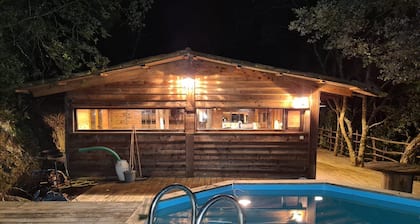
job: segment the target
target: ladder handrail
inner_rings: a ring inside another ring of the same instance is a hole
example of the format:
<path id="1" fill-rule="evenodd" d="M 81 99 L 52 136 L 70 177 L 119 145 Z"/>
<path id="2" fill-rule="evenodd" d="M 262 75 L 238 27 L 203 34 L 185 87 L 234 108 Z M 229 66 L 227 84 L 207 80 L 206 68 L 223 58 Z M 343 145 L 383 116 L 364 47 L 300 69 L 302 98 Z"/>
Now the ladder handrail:
<path id="1" fill-rule="evenodd" d="M 221 200 L 226 200 L 231 202 L 236 208 L 238 212 L 238 214 L 239 224 L 243 224 L 245 223 L 245 219 L 244 214 L 240 205 L 236 199 L 236 198 L 230 195 L 216 195 L 208 201 L 206 203 L 202 208 L 197 218 L 196 224 L 201 224 L 205 214 L 212 205 Z"/>
<path id="2" fill-rule="evenodd" d="M 189 196 L 191 202 L 192 210 L 192 215 L 191 224 L 195 224 L 197 210 L 198 204 L 197 206 L 197 201 L 195 196 L 190 189 L 183 185 L 179 184 L 172 184 L 164 188 L 155 196 L 153 200 L 149 211 L 148 224 L 153 224 L 153 220 L 155 216 L 157 205 L 160 199 L 163 195 L 169 191 L 174 189 L 178 189 L 182 190 L 187 193 L 187 196 Z"/>

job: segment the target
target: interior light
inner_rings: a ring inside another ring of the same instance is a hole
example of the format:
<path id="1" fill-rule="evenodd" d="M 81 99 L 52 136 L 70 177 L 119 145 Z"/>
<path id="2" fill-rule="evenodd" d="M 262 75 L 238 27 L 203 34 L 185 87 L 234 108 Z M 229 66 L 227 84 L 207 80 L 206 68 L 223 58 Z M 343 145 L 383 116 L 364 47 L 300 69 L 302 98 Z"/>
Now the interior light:
<path id="1" fill-rule="evenodd" d="M 295 97 L 292 102 L 292 107 L 295 108 L 303 109 L 304 108 L 309 108 L 309 98 L 307 97 Z"/>
<path id="2" fill-rule="evenodd" d="M 251 204 L 251 201 L 248 199 L 240 199 L 238 202 L 239 204 L 245 207 L 246 207 Z"/>

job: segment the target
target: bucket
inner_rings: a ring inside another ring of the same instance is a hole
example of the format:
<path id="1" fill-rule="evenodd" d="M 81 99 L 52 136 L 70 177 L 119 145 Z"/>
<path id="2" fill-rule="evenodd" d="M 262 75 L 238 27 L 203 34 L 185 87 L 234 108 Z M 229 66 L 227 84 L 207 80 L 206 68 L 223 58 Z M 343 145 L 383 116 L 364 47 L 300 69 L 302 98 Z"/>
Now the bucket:
<path id="1" fill-rule="evenodd" d="M 130 182 L 134 182 L 136 178 L 136 171 L 134 170 L 127 170 L 129 171 L 124 171 L 125 182 L 129 183 Z"/>

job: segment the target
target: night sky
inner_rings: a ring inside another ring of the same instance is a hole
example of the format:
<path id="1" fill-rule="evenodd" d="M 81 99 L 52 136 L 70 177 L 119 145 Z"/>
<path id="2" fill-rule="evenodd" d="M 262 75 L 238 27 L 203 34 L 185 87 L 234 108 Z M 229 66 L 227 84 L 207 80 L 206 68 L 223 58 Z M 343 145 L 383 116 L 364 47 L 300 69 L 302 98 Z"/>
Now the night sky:
<path id="1" fill-rule="evenodd" d="M 219 0 L 155 0 L 152 9 L 147 13 L 146 26 L 140 35 L 130 32 L 127 26 L 118 26 L 113 28 L 112 37 L 103 42 L 101 47 L 105 55 L 110 58 L 112 65 L 135 59 L 182 50 L 188 47 L 195 51 L 236 59 L 274 66 L 281 68 L 312 72 L 319 72 L 319 67 L 315 59 L 312 48 L 304 39 L 294 32 L 288 30 L 288 25 L 294 16 L 291 8 L 298 7 L 292 0 L 266 0 L 262 1 L 252 0 L 231 0 L 227 1 Z"/>

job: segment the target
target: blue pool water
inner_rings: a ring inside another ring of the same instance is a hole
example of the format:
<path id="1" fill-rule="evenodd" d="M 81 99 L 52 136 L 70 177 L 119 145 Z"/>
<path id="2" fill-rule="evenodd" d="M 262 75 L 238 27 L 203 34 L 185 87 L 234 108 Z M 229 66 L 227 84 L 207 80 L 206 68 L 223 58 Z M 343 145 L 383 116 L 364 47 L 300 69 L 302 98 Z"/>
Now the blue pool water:
<path id="1" fill-rule="evenodd" d="M 233 184 L 195 193 L 200 208 L 205 202 L 215 195 L 222 194 L 234 195 L 238 200 L 246 200 L 250 203 L 246 206 L 242 206 L 247 224 L 279 223 L 332 223 L 337 224 L 342 223 L 379 224 L 391 223 L 420 224 L 420 199 L 401 197 L 394 195 L 322 183 L 313 183 L 293 184 Z M 162 201 L 158 204 L 157 213 L 157 223 L 189 223 L 191 212 L 189 199 L 185 196 Z M 226 202 L 221 201 L 214 204 L 207 213 L 204 223 L 237 223 L 237 214 L 232 205 Z"/>

